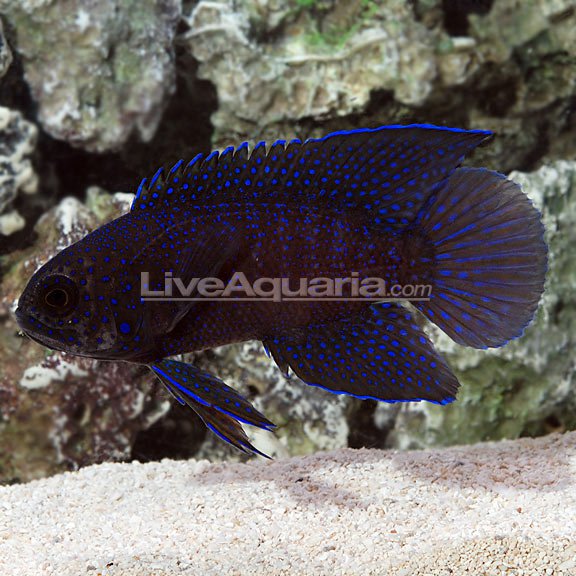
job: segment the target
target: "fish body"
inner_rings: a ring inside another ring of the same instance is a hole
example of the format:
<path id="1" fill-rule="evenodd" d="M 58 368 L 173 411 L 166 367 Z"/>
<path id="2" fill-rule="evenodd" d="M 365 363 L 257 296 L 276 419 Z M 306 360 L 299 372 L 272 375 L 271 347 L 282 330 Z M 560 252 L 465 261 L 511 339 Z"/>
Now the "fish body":
<path id="1" fill-rule="evenodd" d="M 294 207 L 283 205 L 250 207 L 250 219 L 246 220 L 243 212 L 227 211 L 219 214 L 219 223 L 225 229 L 235 229 L 235 235 L 225 239 L 230 243 L 223 247 L 221 238 L 217 242 L 222 248 L 225 260 L 216 275 L 227 282 L 235 271 L 240 271 L 251 285 L 260 278 L 275 278 L 298 279 L 292 282 L 293 291 L 298 289 L 300 280 L 308 282 L 315 278 L 343 278 L 352 270 L 361 278 L 382 274 L 392 283 L 402 283 L 402 236 L 392 234 L 374 239 L 367 224 L 359 220 L 347 219 L 337 215 L 314 212 L 307 207 Z M 262 298 L 249 299 L 232 292 L 230 297 L 237 301 L 221 300 L 194 303 L 179 324 L 158 340 L 158 355 L 163 358 L 185 351 L 199 350 L 240 341 L 257 339 L 263 341 L 285 330 L 307 327 L 311 322 L 328 322 L 351 314 L 364 307 L 365 302 L 335 301 L 275 301 Z M 192 224 L 190 220 L 185 220 L 181 227 L 207 231 L 206 243 L 211 244 L 213 215 L 209 213 L 208 218 L 204 215 Z M 259 236 L 262 230 L 272 237 L 270 242 L 263 242 Z M 153 287 L 162 289 L 162 277 L 157 277 Z M 152 268 L 155 255 L 143 265 L 147 269 Z"/>
<path id="2" fill-rule="evenodd" d="M 142 182 L 130 212 L 95 231 L 54 257 L 33 276 L 20 299 L 16 315 L 22 329 L 32 338 L 52 348 L 94 358 L 135 362 L 148 365 L 180 402 L 190 405 L 213 432 L 242 450 L 258 452 L 249 442 L 240 422 L 270 429 L 274 426 L 238 394 L 213 375 L 168 357 L 244 340 L 261 340 L 285 375 L 291 370 L 307 383 L 339 393 L 390 402 L 424 400 L 444 404 L 454 401 L 459 382 L 415 321 L 407 302 L 351 297 L 351 282 L 344 284 L 339 298 L 302 297 L 293 299 L 247 297 L 240 289 L 210 300 L 198 288 L 200 279 L 211 278 L 225 286 L 240 273 L 249 286 L 271 286 L 275 279 L 286 279 L 292 289 L 324 280 L 379 277 L 389 286 L 430 286 L 429 298 L 413 298 L 410 303 L 459 343 L 480 348 L 499 346 L 520 335 L 534 314 L 543 289 L 547 253 L 540 216 L 519 187 L 494 171 L 459 167 L 461 160 L 491 136 L 489 132 L 411 125 L 333 133 L 322 139 L 257 145 L 249 156 L 246 144 L 175 166 Z M 175 298 L 173 278 L 179 282 Z"/>

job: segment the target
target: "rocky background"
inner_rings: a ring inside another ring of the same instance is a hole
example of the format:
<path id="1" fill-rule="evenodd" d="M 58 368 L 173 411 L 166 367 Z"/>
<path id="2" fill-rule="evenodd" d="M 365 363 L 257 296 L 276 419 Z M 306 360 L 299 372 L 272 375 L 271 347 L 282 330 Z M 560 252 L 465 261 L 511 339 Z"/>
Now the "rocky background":
<path id="1" fill-rule="evenodd" d="M 552 430 L 576 429 L 576 260 L 571 253 L 576 240 L 576 2 L 563 0 L 0 0 L 0 483 L 23 481 L 106 460 L 206 457 L 213 459 L 242 458 L 206 431 L 193 412 L 174 404 L 146 369 L 119 363 L 96 362 L 51 352 L 20 336 L 13 315 L 17 297 L 35 269 L 62 248 L 126 210 L 140 179 L 185 157 L 249 140 L 320 136 L 337 129 L 417 122 L 495 130 L 498 138 L 477 153 L 473 163 L 512 174 L 543 212 L 551 251 L 547 290 L 536 320 L 521 339 L 499 350 L 477 351 L 459 347 L 432 328 L 434 339 L 463 383 L 458 402 L 449 406 L 380 404 L 334 395 L 282 377 L 257 342 L 197 354 L 195 360 L 247 395 L 278 427 L 276 435 L 256 433 L 257 446 L 275 457 L 347 446 L 411 448 L 544 434 Z"/>

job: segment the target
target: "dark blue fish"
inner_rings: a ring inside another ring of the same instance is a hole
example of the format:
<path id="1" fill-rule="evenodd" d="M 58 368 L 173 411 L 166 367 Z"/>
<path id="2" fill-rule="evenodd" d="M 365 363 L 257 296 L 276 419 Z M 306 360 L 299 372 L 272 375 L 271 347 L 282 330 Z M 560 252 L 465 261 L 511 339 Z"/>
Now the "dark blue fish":
<path id="1" fill-rule="evenodd" d="M 253 339 L 261 340 L 284 374 L 291 370 L 305 382 L 334 392 L 389 402 L 426 400 L 444 405 L 454 400 L 459 382 L 414 320 L 414 311 L 401 302 L 361 300 L 249 301 L 235 293 L 229 300 L 207 299 L 193 279 L 212 277 L 226 283 L 240 271 L 251 284 L 262 277 L 310 280 L 314 278 L 380 277 L 392 285 L 431 285 L 430 298 L 410 303 L 458 343 L 478 348 L 497 347 L 520 335 L 533 317 L 543 290 L 547 256 L 540 215 L 516 184 L 490 170 L 458 167 L 465 156 L 491 136 L 490 132 L 414 125 L 337 132 L 320 139 L 257 145 L 250 155 L 246 144 L 158 171 L 152 179 L 141 184 L 130 212 L 97 230 L 58 254 L 33 276 L 20 299 L 17 314 L 19 325 L 31 338 L 51 348 L 93 358 L 147 364 L 179 401 L 193 408 L 212 431 L 241 450 L 256 452 L 239 423 L 270 429 L 274 425 L 220 379 L 193 366 L 166 358 L 182 353 Z M 166 272 L 190 290 L 190 299 L 146 300 L 141 292 L 142 273 L 147 273 L 144 289 L 160 293 L 166 285 Z"/>

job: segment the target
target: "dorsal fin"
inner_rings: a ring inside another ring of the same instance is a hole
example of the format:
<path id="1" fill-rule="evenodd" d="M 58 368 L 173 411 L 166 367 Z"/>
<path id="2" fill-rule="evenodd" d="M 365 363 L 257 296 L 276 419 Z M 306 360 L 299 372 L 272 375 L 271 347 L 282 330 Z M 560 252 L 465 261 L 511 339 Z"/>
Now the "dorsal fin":
<path id="1" fill-rule="evenodd" d="M 446 128 L 427 125 L 408 125 L 336 132 L 320 139 L 293 140 L 288 144 L 280 140 L 271 145 L 267 152 L 264 143 L 259 143 L 249 156 L 247 143 L 241 144 L 233 154 L 230 147 L 221 154 L 214 152 L 204 158 L 201 154 L 185 167 L 179 162 L 165 176 L 163 171 L 158 171 L 148 185 L 142 181 L 133 208 L 145 209 L 177 199 L 197 203 L 257 201 L 313 205 L 320 204 L 339 210 L 367 212 L 376 224 L 392 227 L 403 227 L 413 220 L 430 193 L 449 176 L 467 154 L 492 134 L 487 131 Z"/>
<path id="2" fill-rule="evenodd" d="M 141 181 L 131 205 L 131 210 L 149 208 L 153 208 L 157 203 L 160 198 L 166 199 L 177 191 L 179 191 L 183 186 L 182 176 L 185 171 L 189 172 L 199 167 L 204 154 L 199 154 L 184 168 L 184 161 L 180 160 L 169 170 L 167 176 L 163 167 L 158 169 L 149 182 L 146 177 Z"/>

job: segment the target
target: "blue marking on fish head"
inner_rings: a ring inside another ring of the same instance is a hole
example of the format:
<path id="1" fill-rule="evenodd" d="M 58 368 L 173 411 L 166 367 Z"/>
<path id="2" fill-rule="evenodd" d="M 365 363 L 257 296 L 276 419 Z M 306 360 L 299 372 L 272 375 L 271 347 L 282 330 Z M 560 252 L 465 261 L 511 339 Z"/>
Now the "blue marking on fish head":
<path id="1" fill-rule="evenodd" d="M 59 253 L 45 264 L 33 275 L 19 299 L 16 317 L 20 328 L 33 340 L 50 348 L 92 358 L 135 360 L 152 356 L 152 338 L 141 297 L 140 274 L 135 274 L 130 265 L 137 247 L 127 240 L 128 231 L 120 218 L 100 228 Z"/>

